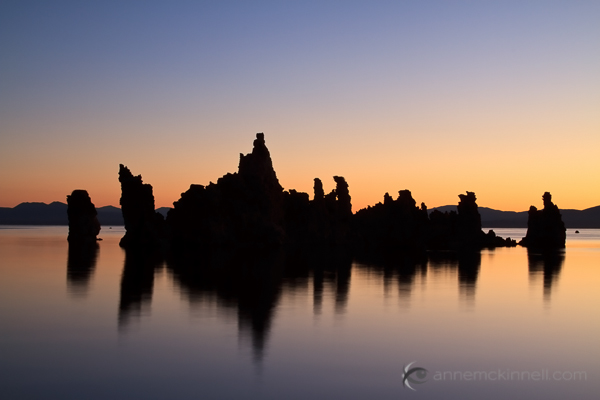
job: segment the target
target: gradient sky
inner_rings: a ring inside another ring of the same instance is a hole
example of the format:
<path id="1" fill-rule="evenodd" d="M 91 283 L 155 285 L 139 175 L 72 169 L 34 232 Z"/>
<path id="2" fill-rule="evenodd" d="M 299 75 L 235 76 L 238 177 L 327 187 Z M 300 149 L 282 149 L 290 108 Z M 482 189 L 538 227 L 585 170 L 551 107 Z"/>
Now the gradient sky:
<path id="1" fill-rule="evenodd" d="M 250 152 L 256 132 L 263 132 L 282 186 L 312 193 L 313 177 L 321 177 L 327 190 L 334 188 L 333 175 L 343 175 L 349 183 L 354 210 L 381 201 L 386 191 L 395 197 L 400 189 L 410 189 L 415 200 L 431 207 L 458 203 L 458 194 L 474 190 L 480 206 L 521 212 L 533 204 L 540 207 L 542 193 L 550 190 L 558 207 L 581 209 L 600 205 L 600 1 L 593 1 L 194 1 L 0 1 L 0 206 L 11 207 L 25 201 L 60 202 L 74 189 L 87 189 L 96 206 L 119 204 L 118 164 L 123 163 L 153 186 L 157 207 L 170 206 L 191 183 L 205 184 L 237 169 L 240 153 Z"/>

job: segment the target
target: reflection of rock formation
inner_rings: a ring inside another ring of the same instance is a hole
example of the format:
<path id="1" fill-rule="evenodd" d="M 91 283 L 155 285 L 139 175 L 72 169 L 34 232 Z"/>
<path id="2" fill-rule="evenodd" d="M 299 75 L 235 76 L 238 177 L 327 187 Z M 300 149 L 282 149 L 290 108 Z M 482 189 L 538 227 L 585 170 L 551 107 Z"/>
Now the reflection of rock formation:
<path id="1" fill-rule="evenodd" d="M 168 259 L 167 265 L 174 281 L 191 303 L 215 302 L 226 315 L 229 310 L 234 310 L 237 314 L 240 337 L 251 342 L 256 361 L 260 362 L 265 352 L 275 311 L 282 295 L 283 291 L 308 290 L 308 280 L 311 275 L 315 286 L 328 287 L 334 292 L 335 309 L 339 314 L 345 311 L 348 295 L 351 263 L 347 257 L 340 258 L 330 254 L 319 253 L 318 257 L 313 253 L 285 253 L 279 250 L 269 252 L 237 251 L 216 251 L 200 253 L 178 252 Z M 322 295 L 324 290 L 316 290 Z"/>
<path id="2" fill-rule="evenodd" d="M 545 251 L 539 252 L 531 249 L 527 249 L 530 282 L 537 280 L 541 277 L 543 281 L 544 300 L 549 302 L 551 295 L 552 287 L 556 284 L 559 278 L 565 256 L 564 251 Z"/>
<path id="3" fill-rule="evenodd" d="M 472 251 L 468 252 L 462 252 L 458 254 L 458 268 L 459 290 L 462 296 L 470 303 L 474 303 L 476 287 L 481 264 L 481 253 L 478 251 Z"/>
<path id="4" fill-rule="evenodd" d="M 446 269 L 456 271 L 458 276 L 459 293 L 469 304 L 474 304 L 476 289 L 481 263 L 481 255 L 480 251 L 472 251 L 467 250 L 456 252 L 442 252 L 429 254 L 429 267 L 433 269 Z"/>
<path id="5" fill-rule="evenodd" d="M 335 310 L 336 314 L 341 314 L 345 313 L 347 305 L 348 299 L 348 295 L 350 286 L 351 272 L 351 267 L 352 266 L 348 265 L 344 267 L 338 267 L 336 271 L 336 277 L 335 300 Z"/>
<path id="6" fill-rule="evenodd" d="M 323 268 L 316 268 L 313 273 L 313 277 L 312 281 L 313 283 L 313 313 L 316 315 L 320 315 L 322 311 L 324 288 L 325 276 Z"/>
<path id="7" fill-rule="evenodd" d="M 125 260 L 121 280 L 119 311 L 119 328 L 125 328 L 132 317 L 139 317 L 143 311 L 149 304 L 152 298 L 155 270 L 162 265 L 162 258 L 156 251 L 151 252 L 127 250 L 125 254 Z"/>
<path id="8" fill-rule="evenodd" d="M 383 253 L 378 257 L 363 257 L 359 259 L 361 269 L 365 269 L 377 276 L 381 276 L 383 282 L 384 294 L 387 298 L 392 293 L 390 288 L 397 287 L 399 298 L 403 300 L 409 300 L 417 277 L 425 278 L 427 273 L 427 259 L 423 253 L 399 253 L 393 254 L 387 253 Z"/>
<path id="9" fill-rule="evenodd" d="M 97 217 L 97 212 L 87 191 L 83 190 L 74 190 L 71 195 L 67 195 L 67 203 L 68 207 L 67 211 L 69 223 L 68 241 L 73 244 L 86 244 L 95 243 L 97 236 L 100 231 L 100 224 Z"/>
<path id="10" fill-rule="evenodd" d="M 283 267 L 283 253 L 277 252 L 259 254 L 227 252 L 213 252 L 202 254 L 179 253 L 168 261 L 167 265 L 174 279 L 191 303 L 201 302 L 207 299 L 217 299 L 217 304 L 224 309 L 233 309 L 237 311 L 239 331 L 243 337 L 250 337 L 256 358 L 260 361 L 266 345 L 275 308 L 280 296 Z"/>
<path id="11" fill-rule="evenodd" d="M 323 303 L 325 299 L 325 293 L 330 293 L 333 295 L 334 309 L 335 313 L 340 315 L 345 313 L 347 305 L 351 279 L 352 259 L 347 255 L 345 251 L 330 251 L 316 248 L 309 251 L 301 251 L 297 253 L 290 254 L 286 265 L 287 275 L 290 270 L 290 265 L 294 265 L 294 274 L 298 276 L 302 274 L 301 271 L 306 271 L 305 274 L 311 278 L 313 297 L 313 311 L 315 315 L 320 315 L 322 311 Z"/>
<path id="12" fill-rule="evenodd" d="M 536 207 L 532 206 L 530 207 L 528 219 L 528 229 L 526 235 L 519 244 L 525 247 L 537 249 L 557 249 L 565 247 L 566 239 L 566 229 L 562 219 L 561 214 L 558 208 L 551 200 L 551 194 L 545 191 L 543 198 L 544 208 L 538 211 Z"/>
<path id="13" fill-rule="evenodd" d="M 120 242 L 121 247 L 128 248 L 154 248 L 161 244 L 161 240 L 164 235 L 164 220 L 162 215 L 155 211 L 155 206 L 152 185 L 143 183 L 141 175 L 134 176 L 127 167 L 121 164 L 119 172 L 119 180 L 121 184 L 122 195 L 120 201 L 126 233 Z"/>
<path id="14" fill-rule="evenodd" d="M 67 281 L 68 291 L 75 296 L 83 296 L 87 294 L 90 280 L 95 268 L 99 249 L 98 243 L 95 242 L 91 243 L 78 243 L 80 244 L 69 243 L 67 266 Z"/>
<path id="15" fill-rule="evenodd" d="M 347 305 L 351 279 L 352 259 L 342 252 L 331 252 L 323 251 L 312 255 L 305 260 L 306 264 L 313 271 L 313 307 L 315 314 L 319 314 L 322 306 L 323 296 L 323 291 L 328 288 L 333 293 L 334 307 L 335 314 L 341 315 L 345 313 Z"/>

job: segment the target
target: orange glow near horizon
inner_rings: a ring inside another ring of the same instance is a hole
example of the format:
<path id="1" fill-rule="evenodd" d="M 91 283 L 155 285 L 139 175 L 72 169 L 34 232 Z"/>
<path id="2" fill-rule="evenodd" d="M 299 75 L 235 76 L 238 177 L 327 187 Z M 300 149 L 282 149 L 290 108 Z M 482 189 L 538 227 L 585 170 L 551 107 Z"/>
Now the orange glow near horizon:
<path id="1" fill-rule="evenodd" d="M 204 185 L 238 169 L 239 153 L 250 153 L 255 132 L 263 132 L 281 185 L 312 194 L 313 178 L 320 177 L 328 191 L 333 188 L 332 175 L 344 176 L 349 185 L 354 211 L 381 201 L 385 192 L 395 197 L 399 190 L 410 189 L 417 204 L 423 202 L 430 208 L 458 203 L 458 194 L 473 191 L 480 206 L 509 211 L 526 211 L 530 205 L 540 206 L 542 193 L 548 191 L 562 209 L 584 209 L 600 205 L 600 113 L 599 5 L 594 2 L 557 2 L 550 4 L 499 2 L 441 2 L 435 7 L 422 3 L 390 2 L 374 6 L 365 2 L 341 8 L 320 2 L 319 12 L 303 2 L 282 5 L 279 13 L 267 4 L 256 4 L 251 12 L 238 12 L 217 2 L 209 6 L 195 2 L 177 7 L 156 4 L 141 14 L 132 6 L 102 3 L 63 10 L 61 5 L 50 9 L 13 2 L 0 11 L 0 41 L 3 51 L 0 66 L 0 207 L 12 207 L 22 202 L 63 202 L 73 189 L 87 189 L 96 206 L 119 205 L 118 165 L 123 163 L 153 187 L 157 207 L 170 207 L 192 183 Z M 132 18 L 121 18 L 126 8 Z"/>
<path id="2" fill-rule="evenodd" d="M 332 151 L 334 146 L 324 140 L 320 149 L 312 151 L 296 143 L 282 141 L 277 136 L 265 134 L 278 178 L 284 189 L 295 189 L 313 195 L 313 178 L 320 177 L 327 193 L 334 188 L 333 175 L 344 176 L 349 184 L 354 211 L 381 201 L 385 192 L 396 198 L 399 190 L 409 189 L 418 205 L 423 201 L 429 208 L 458 204 L 458 195 L 467 191 L 476 192 L 479 206 L 509 211 L 525 211 L 532 205 L 541 206 L 541 195 L 546 191 L 552 192 L 555 204 L 564 209 L 584 209 L 600 204 L 600 188 L 586 184 L 594 173 L 593 148 L 588 147 L 589 155 L 580 158 L 567 155 L 568 163 L 553 163 L 544 159 L 547 153 L 528 154 L 528 149 L 512 150 L 496 146 L 486 152 L 473 148 L 468 156 L 461 157 L 459 151 L 448 143 L 430 146 L 425 159 L 415 151 L 408 151 L 399 157 L 395 157 L 395 146 L 382 146 L 381 150 L 349 141 L 346 148 L 337 153 Z M 187 148 L 179 158 L 165 153 L 154 161 L 141 156 L 125 157 L 109 156 L 105 161 L 84 165 L 85 154 L 76 159 L 50 160 L 49 154 L 39 154 L 39 164 L 28 164 L 18 173 L 3 175 L 1 184 L 3 188 L 0 207 L 13 207 L 22 202 L 65 202 L 66 197 L 73 189 L 86 189 L 97 207 L 108 205 L 119 206 L 120 186 L 118 179 L 118 163 L 125 163 L 135 175 L 141 174 L 145 183 L 153 185 L 156 207 L 170 207 L 192 183 L 207 185 L 227 173 L 236 171 L 240 149 L 233 149 L 221 143 L 213 151 L 205 147 L 199 153 Z M 240 152 L 247 153 L 251 151 L 253 136 L 248 134 Z M 523 165 L 515 161 L 526 156 L 531 167 L 523 172 Z M 502 165 L 493 161 L 504 157 L 513 157 L 514 168 L 510 161 Z M 357 150 L 350 151 L 352 145 Z"/>

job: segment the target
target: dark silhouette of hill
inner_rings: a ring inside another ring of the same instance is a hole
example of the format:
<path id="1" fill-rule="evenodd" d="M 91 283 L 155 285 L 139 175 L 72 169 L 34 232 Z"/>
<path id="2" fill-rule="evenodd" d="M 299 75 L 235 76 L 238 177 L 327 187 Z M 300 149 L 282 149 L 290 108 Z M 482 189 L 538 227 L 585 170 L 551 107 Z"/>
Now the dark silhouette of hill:
<path id="1" fill-rule="evenodd" d="M 484 207 L 479 207 L 481 218 L 483 228 L 527 228 L 528 211 L 517 212 L 511 211 L 502 211 Z M 567 229 L 575 229 L 579 228 L 586 229 L 600 229 L 600 205 L 583 210 L 565 209 L 560 209 L 563 221 Z M 456 206 L 447 205 L 430 209 L 429 213 L 438 210 L 443 212 L 456 211 Z"/>
<path id="2" fill-rule="evenodd" d="M 12 208 L 0 208 L 0 224 L 11 225 L 68 225 L 67 208 L 67 204 L 60 202 L 54 202 L 50 204 L 36 202 L 31 203 L 22 203 Z"/>
<path id="3" fill-rule="evenodd" d="M 584 210 L 562 209 L 560 211 L 562 215 L 562 218 L 565 224 L 566 228 L 572 229 L 577 228 L 597 229 L 600 228 L 600 206 L 596 206 Z"/>
<path id="4" fill-rule="evenodd" d="M 22 203 L 12 208 L 4 207 L 0 207 L 0 225 L 68 225 L 67 208 L 67 203 L 55 202 L 49 204 L 37 202 L 35 203 Z M 123 225 L 123 219 L 121 209 L 113 206 L 105 206 L 96 208 L 98 220 L 102 226 Z"/>
<path id="5" fill-rule="evenodd" d="M 0 207 L 0 225 L 69 225 L 66 213 L 67 207 L 66 203 L 56 202 L 49 204 L 37 202 L 39 203 L 22 203 L 12 208 L 8 207 Z M 505 211 L 479 206 L 479 211 L 481 216 L 482 228 L 527 228 L 527 211 L 518 212 L 510 211 Z M 565 225 L 568 229 L 600 229 L 600 205 L 582 210 L 560 209 Z M 117 226 L 124 225 L 121 209 L 113 206 L 96 207 L 99 222 L 103 226 Z M 435 210 L 443 212 L 456 211 L 456 205 L 447 205 L 428 209 L 429 214 Z M 162 207 L 155 210 L 166 218 L 168 212 L 172 208 Z"/>
<path id="6" fill-rule="evenodd" d="M 527 211 L 522 212 L 504 211 L 497 210 L 485 207 L 479 207 L 479 212 L 481 217 L 482 227 L 487 228 L 527 228 Z M 456 206 L 448 206 L 435 207 L 430 210 L 430 214 L 434 210 L 445 212 L 456 211 Z"/>

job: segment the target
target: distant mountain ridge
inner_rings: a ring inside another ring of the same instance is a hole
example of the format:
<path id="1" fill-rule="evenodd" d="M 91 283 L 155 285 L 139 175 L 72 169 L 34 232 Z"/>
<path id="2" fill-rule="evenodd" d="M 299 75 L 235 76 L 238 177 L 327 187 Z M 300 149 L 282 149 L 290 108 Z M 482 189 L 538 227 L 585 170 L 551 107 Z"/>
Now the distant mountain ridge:
<path id="1" fill-rule="evenodd" d="M 38 202 L 24 202 L 12 208 L 6 207 L 0 207 L 0 225 L 68 225 L 67 210 L 67 203 L 53 202 L 49 204 Z M 485 207 L 478 207 L 481 216 L 483 228 L 527 228 L 527 211 L 518 212 L 497 210 Z M 562 218 L 567 228 L 573 229 L 577 228 L 600 229 L 600 205 L 583 210 L 561 209 Z M 97 207 L 99 221 L 102 226 L 123 225 L 122 209 L 112 206 Z M 456 211 L 457 205 L 448 205 L 430 209 L 429 213 L 436 209 L 442 212 Z M 170 208 L 162 207 L 156 210 L 165 217 Z"/>
<path id="2" fill-rule="evenodd" d="M 6 207 L 0 207 L 0 225 L 68 225 L 67 208 L 67 204 L 60 202 L 53 202 L 49 204 L 38 202 L 24 202 L 12 208 Z M 98 219 L 102 226 L 120 225 L 124 225 L 121 209 L 113 206 L 106 206 L 102 207 L 97 207 Z M 169 209 L 165 206 L 156 210 L 165 216 Z"/>
<path id="3" fill-rule="evenodd" d="M 481 216 L 482 224 L 482 228 L 527 228 L 528 211 L 517 212 L 511 211 L 502 211 L 480 206 L 478 209 Z M 582 228 L 593 229 L 600 229 L 600 206 L 595 206 L 584 210 L 560 209 L 563 221 L 568 229 Z M 457 206 L 453 205 L 448 205 L 430 209 L 429 212 L 436 210 L 443 212 L 456 211 Z"/>

